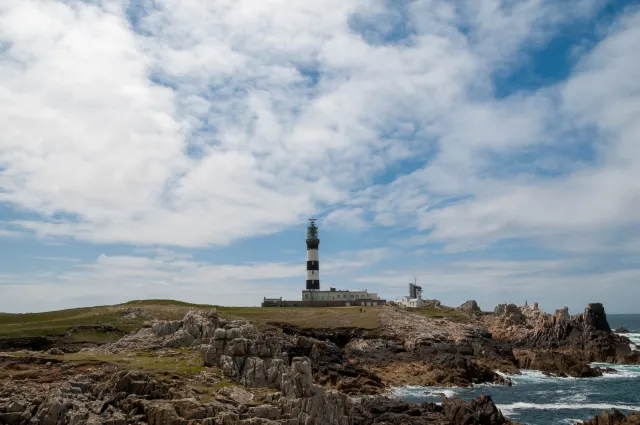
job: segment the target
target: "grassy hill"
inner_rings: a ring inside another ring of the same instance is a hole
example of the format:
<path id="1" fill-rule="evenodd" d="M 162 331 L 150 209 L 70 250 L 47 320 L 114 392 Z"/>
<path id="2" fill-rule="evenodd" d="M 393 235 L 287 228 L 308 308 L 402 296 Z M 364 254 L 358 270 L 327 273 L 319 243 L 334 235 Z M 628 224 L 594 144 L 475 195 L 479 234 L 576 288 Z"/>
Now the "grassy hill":
<path id="1" fill-rule="evenodd" d="M 368 308 L 362 314 L 359 307 L 319 308 L 271 308 L 249 307 L 230 307 L 196 304 L 170 300 L 137 300 L 117 305 L 88 307 L 38 313 L 12 314 L 0 313 L 0 338 L 34 336 L 51 336 L 64 334 L 70 328 L 88 325 L 92 326 L 101 325 L 111 326 L 127 332 L 139 329 L 146 320 L 155 319 L 176 320 L 181 319 L 188 310 L 194 308 L 209 309 L 215 307 L 222 318 L 240 318 L 250 320 L 260 327 L 268 326 L 268 322 L 281 322 L 306 328 L 355 327 L 370 329 L 378 327 L 378 308 Z M 100 340 L 108 340 L 111 336 L 98 333 L 81 331 L 73 335 L 73 339 Z M 121 313 L 129 308 L 142 308 L 146 315 L 132 318 Z"/>

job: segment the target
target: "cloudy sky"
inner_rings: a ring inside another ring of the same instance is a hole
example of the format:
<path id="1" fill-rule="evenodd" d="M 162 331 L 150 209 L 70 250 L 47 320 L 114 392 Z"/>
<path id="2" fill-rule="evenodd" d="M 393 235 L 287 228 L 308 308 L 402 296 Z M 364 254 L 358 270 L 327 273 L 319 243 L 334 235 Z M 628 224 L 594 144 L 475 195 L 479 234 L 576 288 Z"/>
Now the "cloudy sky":
<path id="1" fill-rule="evenodd" d="M 142 298 L 168 298 L 222 305 L 259 305 L 264 295 L 297 299 L 305 281 L 305 225 L 308 217 L 319 218 L 322 286 L 376 291 L 389 300 L 406 294 L 408 282 L 416 278 L 427 296 L 455 306 L 473 297 L 486 310 L 501 302 L 539 301 L 547 312 L 566 305 L 575 313 L 597 300 L 611 312 L 640 312 L 640 5 L 633 1 L 468 0 L 5 0 L 0 2 L 0 311 L 24 312 L 113 303 Z"/>

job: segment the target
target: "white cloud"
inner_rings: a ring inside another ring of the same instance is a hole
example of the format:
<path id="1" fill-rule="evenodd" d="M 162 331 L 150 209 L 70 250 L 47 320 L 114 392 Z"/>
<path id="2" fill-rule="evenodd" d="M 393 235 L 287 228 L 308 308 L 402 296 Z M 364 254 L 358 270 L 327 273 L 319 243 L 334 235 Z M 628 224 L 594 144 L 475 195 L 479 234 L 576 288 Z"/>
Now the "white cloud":
<path id="1" fill-rule="evenodd" d="M 367 227 L 367 222 L 363 216 L 364 210 L 361 208 L 357 207 L 355 208 L 350 208 L 336 209 L 330 212 L 323 220 L 322 224 L 331 227 L 335 227 L 354 230 L 358 230 Z"/>
<path id="2" fill-rule="evenodd" d="M 473 250 L 515 237 L 582 254 L 604 251 L 636 252 L 640 244 L 636 211 L 640 208 L 639 81 L 640 60 L 634 50 L 640 39 L 640 11 L 630 8 L 597 44 L 572 53 L 577 63 L 566 82 L 497 98 L 495 78 L 527 65 L 529 48 L 542 48 L 564 24 L 592 18 L 603 2 L 588 0 L 570 8 L 549 0 L 414 1 L 409 4 L 367 0 L 292 2 L 269 0 L 217 1 L 194 0 L 67 2 L 52 0 L 8 0 L 0 6 L 0 204 L 37 214 L 10 220 L 11 230 L 0 230 L 0 237 L 16 236 L 14 228 L 28 229 L 40 237 L 142 246 L 199 247 L 228 244 L 241 238 L 272 234 L 315 214 L 325 215 L 326 224 L 361 229 L 374 225 L 422 231 L 409 243 L 442 245 L 445 252 Z M 153 281 L 162 286 L 191 285 L 210 279 L 245 282 L 236 289 L 250 289 L 252 280 L 295 277 L 299 266 L 282 263 L 214 266 L 197 262 L 187 253 L 152 251 L 148 257 L 104 257 L 58 277 L 64 286 L 86 292 L 79 283 L 88 276 L 105 283 L 97 272 L 140 288 Z M 395 254 L 376 248 L 364 253 L 338 255 L 326 273 L 354 270 Z M 425 162 L 409 175 L 400 164 L 406 160 Z M 402 170 L 388 182 L 375 179 L 393 167 Z M 135 24 L 126 20 L 128 6 L 139 16 Z M 559 175 L 540 177 L 540 168 Z M 385 35 L 403 38 L 384 43 Z"/>
<path id="3" fill-rule="evenodd" d="M 14 222 L 41 235 L 68 236 L 87 241 L 199 246 L 228 243 L 240 237 L 273 233 L 311 213 L 345 200 L 385 166 L 426 149 L 422 141 L 406 142 L 381 135 L 390 127 L 401 128 L 416 122 L 424 136 L 441 136 L 451 118 L 474 117 L 526 128 L 521 136 L 517 131 L 485 133 L 484 137 L 503 144 L 515 136 L 526 141 L 535 136 L 535 120 L 508 114 L 509 105 L 495 104 L 489 115 L 482 105 L 465 104 L 467 87 L 487 85 L 494 58 L 509 55 L 542 27 L 545 31 L 577 13 L 562 12 L 550 2 L 527 1 L 515 8 L 484 0 L 480 7 L 463 5 L 457 8 L 439 0 L 413 3 L 410 44 L 370 45 L 348 27 L 354 13 L 366 20 L 384 17 L 384 3 L 364 0 L 285 3 L 276 1 L 207 2 L 198 0 L 137 3 L 136 33 L 125 19 L 126 1 L 70 4 L 52 0 L 12 0 L 2 5 L 0 35 L 6 46 L 0 66 L 0 92 L 2 124 L 0 200 L 42 214 L 44 219 Z M 458 27 L 461 16 L 478 36 L 470 44 Z M 390 225 L 398 221 L 394 211 L 377 213 L 377 221 Z M 450 153 L 466 134 L 449 134 Z M 317 86 L 307 85 L 308 78 L 318 78 Z M 511 43 L 503 46 L 505 33 Z"/>
<path id="4" fill-rule="evenodd" d="M 60 271 L 28 272 L 0 274 L 0 311 L 39 311 L 90 305 L 100 305 L 124 302 L 134 299 L 165 298 L 201 303 L 244 306 L 251 305 L 260 305 L 263 296 L 282 296 L 288 299 L 300 299 L 300 292 L 304 287 L 305 263 L 271 262 L 228 264 L 215 264 L 204 261 L 198 261 L 185 254 L 162 249 L 158 250 L 145 250 L 137 255 L 99 255 L 94 262 L 82 262 L 73 258 L 40 258 L 71 263 L 66 269 Z M 328 278 L 324 285 L 345 286 L 354 281 L 351 274 L 387 259 L 393 254 L 386 249 L 367 249 L 341 252 L 322 259 L 322 271 Z"/>

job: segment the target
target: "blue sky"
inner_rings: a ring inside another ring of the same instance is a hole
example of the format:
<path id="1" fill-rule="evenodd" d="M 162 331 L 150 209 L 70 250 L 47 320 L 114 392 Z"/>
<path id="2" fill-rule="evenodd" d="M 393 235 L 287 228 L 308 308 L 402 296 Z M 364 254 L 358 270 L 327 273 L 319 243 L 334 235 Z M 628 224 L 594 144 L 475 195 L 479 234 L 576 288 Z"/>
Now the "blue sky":
<path id="1" fill-rule="evenodd" d="M 374 290 L 389 300 L 406 294 L 408 282 L 417 278 L 426 296 L 454 306 L 475 298 L 486 311 L 501 302 L 538 301 L 547 312 L 565 306 L 578 313 L 588 302 L 603 302 L 610 313 L 639 313 L 640 263 L 640 74 L 640 5 L 632 1 L 583 0 L 570 4 L 548 0 L 400 1 L 366 0 L 324 0 L 315 2 L 168 0 L 105 0 L 100 1 L 8 0 L 0 9 L 0 311 L 22 312 L 114 303 L 143 298 L 166 298 L 225 305 L 258 305 L 264 295 L 297 299 L 305 281 L 305 225 L 308 217 L 319 218 L 322 287 Z"/>

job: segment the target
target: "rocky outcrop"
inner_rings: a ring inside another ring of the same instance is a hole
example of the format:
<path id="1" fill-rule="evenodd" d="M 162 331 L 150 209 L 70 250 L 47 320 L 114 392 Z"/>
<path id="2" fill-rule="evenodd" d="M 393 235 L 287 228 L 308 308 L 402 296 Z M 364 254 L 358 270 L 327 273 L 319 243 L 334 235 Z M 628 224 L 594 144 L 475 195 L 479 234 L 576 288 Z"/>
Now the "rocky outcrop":
<path id="1" fill-rule="evenodd" d="M 610 411 L 604 411 L 599 415 L 595 417 L 588 421 L 580 423 L 583 425 L 640 425 L 640 413 L 631 413 L 625 416 L 624 414 L 617 410 Z"/>
<path id="2" fill-rule="evenodd" d="M 146 323 L 146 326 L 134 333 L 125 336 L 116 342 L 102 346 L 100 350 L 115 353 L 126 351 L 138 351 L 157 350 L 161 348 L 177 348 L 198 345 L 212 337 L 220 322 L 217 312 L 213 309 L 208 311 L 204 310 L 189 310 L 182 320 L 175 320 L 171 321 L 161 320 Z"/>
<path id="3" fill-rule="evenodd" d="M 444 399 L 441 405 L 433 403 L 414 404 L 384 397 L 377 397 L 362 400 L 356 407 L 355 419 L 354 424 L 361 425 L 386 424 L 391 425 L 420 425 L 425 424 L 444 425 L 455 424 L 502 425 L 513 424 L 504 417 L 489 396 L 481 396 L 470 402 L 466 402 L 458 398 L 450 398 Z"/>
<path id="4" fill-rule="evenodd" d="M 103 364 L 89 368 L 58 363 L 54 366 L 24 359 L 5 359 L 13 365 L 31 366 L 37 372 L 18 380 L 5 380 L 0 374 L 0 425 L 58 425 L 93 424 L 124 425 L 131 424 L 164 425 L 194 425 L 198 424 L 221 425 L 269 424 L 290 425 L 349 425 L 353 423 L 353 403 L 346 394 L 335 391 L 326 391 L 313 383 L 310 359 L 295 357 L 282 374 L 278 386 L 282 391 L 257 397 L 240 388 L 222 390 L 209 399 L 198 398 L 194 382 L 183 380 L 167 380 L 154 377 L 152 373 L 140 371 L 115 370 L 113 365 Z M 45 375 L 52 381 L 44 384 L 37 380 Z"/>
<path id="5" fill-rule="evenodd" d="M 471 314 L 478 314 L 482 313 L 481 309 L 480 308 L 475 300 L 468 300 L 459 307 L 459 309 L 466 313 Z"/>
<path id="6" fill-rule="evenodd" d="M 537 303 L 532 306 L 519 307 L 512 304 L 501 306 L 496 309 L 500 314 L 485 318 L 489 329 L 495 338 L 508 341 L 514 345 L 514 353 L 521 368 L 536 369 L 559 376 L 576 376 L 580 377 L 601 376 L 603 372 L 588 366 L 589 362 L 627 363 L 640 363 L 640 356 L 630 348 L 630 341 L 625 337 L 612 333 L 606 318 L 604 307 L 598 303 L 589 304 L 582 314 L 571 316 L 567 307 L 558 310 L 552 315 L 546 314 L 538 309 Z"/>
<path id="7" fill-rule="evenodd" d="M 492 340 L 491 335 L 480 323 L 456 323 L 443 319 L 434 319 L 411 313 L 389 309 L 381 313 L 382 331 L 372 339 L 354 339 L 345 348 L 345 354 L 351 363 L 363 367 L 381 377 L 385 385 L 429 385 L 468 386 L 475 383 L 490 382 L 503 383 L 501 376 L 494 371 L 517 374 L 519 370 L 509 342 Z"/>
<path id="8" fill-rule="evenodd" d="M 607 319 L 604 307 L 601 303 L 594 303 L 588 305 L 583 314 L 582 318 L 585 326 L 599 331 L 603 331 L 609 333 L 611 332 Z"/>
<path id="9" fill-rule="evenodd" d="M 302 336 L 295 336 L 293 344 L 287 347 L 287 351 L 294 356 L 305 356 L 311 359 L 314 378 L 320 385 L 333 387 L 348 394 L 375 394 L 383 392 L 385 388 L 379 376 L 357 364 L 350 362 L 345 355 L 345 350 L 330 342 Z"/>
<path id="10" fill-rule="evenodd" d="M 602 376 L 605 371 L 609 371 L 598 367 L 591 367 L 577 356 L 552 350 L 547 350 L 541 349 L 537 350 L 515 349 L 514 352 L 519 364 L 522 369 L 540 370 L 548 374 L 560 377 L 578 377 L 582 378 Z"/>
<path id="11" fill-rule="evenodd" d="M 276 387 L 280 384 L 283 372 L 288 365 L 288 354 L 282 351 L 283 339 L 282 334 L 278 335 L 273 334 L 269 335 L 257 331 L 254 325 L 243 323 L 229 323 L 223 328 L 216 329 L 209 344 L 202 345 L 200 349 L 204 364 L 210 366 L 218 366 L 225 376 L 248 387 Z"/>

